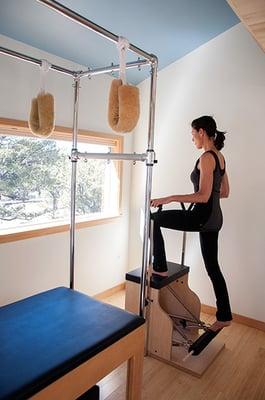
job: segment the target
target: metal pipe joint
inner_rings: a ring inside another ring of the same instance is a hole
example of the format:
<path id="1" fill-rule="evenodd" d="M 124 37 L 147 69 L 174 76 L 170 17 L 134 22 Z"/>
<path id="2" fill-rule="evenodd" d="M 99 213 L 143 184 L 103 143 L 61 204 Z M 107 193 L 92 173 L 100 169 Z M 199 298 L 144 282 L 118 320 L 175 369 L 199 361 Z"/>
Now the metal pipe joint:
<path id="1" fill-rule="evenodd" d="M 155 151 L 151 149 L 146 151 L 146 165 L 149 166 L 153 166 L 156 162 L 157 164 L 157 161 L 155 157 L 156 155 L 155 156 Z"/>
<path id="2" fill-rule="evenodd" d="M 77 162 L 79 158 L 78 154 L 78 150 L 76 148 L 72 148 L 71 152 L 71 156 L 69 157 L 72 163 L 73 162 Z"/>
<path id="3" fill-rule="evenodd" d="M 150 57 L 150 61 L 152 65 L 153 66 L 157 66 L 158 64 L 158 57 L 156 55 L 152 54 L 150 54 L 151 58 Z"/>

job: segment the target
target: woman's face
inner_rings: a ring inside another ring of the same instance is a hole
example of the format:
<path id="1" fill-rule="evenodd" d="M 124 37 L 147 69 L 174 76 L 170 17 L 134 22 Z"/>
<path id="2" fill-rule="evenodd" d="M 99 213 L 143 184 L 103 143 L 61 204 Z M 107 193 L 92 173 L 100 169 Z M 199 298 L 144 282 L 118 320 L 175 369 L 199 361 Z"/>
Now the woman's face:
<path id="1" fill-rule="evenodd" d="M 201 128 L 198 132 L 196 129 L 192 128 L 192 140 L 195 145 L 197 149 L 201 149 L 202 148 L 203 140 L 203 135 L 201 131 L 203 130 Z"/>

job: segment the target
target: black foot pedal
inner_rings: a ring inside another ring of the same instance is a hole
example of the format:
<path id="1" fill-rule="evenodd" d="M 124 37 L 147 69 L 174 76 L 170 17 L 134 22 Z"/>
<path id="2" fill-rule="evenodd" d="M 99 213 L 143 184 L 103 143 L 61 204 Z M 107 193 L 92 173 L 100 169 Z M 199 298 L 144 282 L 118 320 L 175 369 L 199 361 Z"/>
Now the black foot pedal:
<path id="1" fill-rule="evenodd" d="M 209 329 L 208 331 L 207 331 L 198 338 L 188 349 L 189 353 L 192 353 L 193 356 L 199 355 L 204 349 L 214 338 L 221 330 L 213 331 Z"/>

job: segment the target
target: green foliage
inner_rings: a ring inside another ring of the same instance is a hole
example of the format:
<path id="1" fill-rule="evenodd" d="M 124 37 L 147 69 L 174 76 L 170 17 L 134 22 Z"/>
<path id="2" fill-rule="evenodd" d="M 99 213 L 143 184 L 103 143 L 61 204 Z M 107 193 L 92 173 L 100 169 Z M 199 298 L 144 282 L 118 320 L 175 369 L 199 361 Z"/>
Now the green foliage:
<path id="1" fill-rule="evenodd" d="M 64 146 L 59 146 L 60 142 L 20 137 L 0 136 L 0 219 L 7 221 L 18 219 L 25 221 L 46 215 L 51 219 L 69 216 L 70 198 L 71 161 L 69 161 L 70 143 L 68 149 Z M 90 160 L 86 163 L 78 161 L 78 172 L 76 206 L 77 214 L 83 215 L 93 212 L 100 212 L 102 205 L 102 187 L 104 179 L 105 162 L 101 160 Z"/>
<path id="2" fill-rule="evenodd" d="M 77 189 L 76 200 L 77 208 L 77 212 L 82 215 L 91 213 L 100 212 L 102 207 L 102 188 L 104 176 L 105 165 L 105 161 L 101 160 L 89 160 L 86 162 L 78 162 Z"/>

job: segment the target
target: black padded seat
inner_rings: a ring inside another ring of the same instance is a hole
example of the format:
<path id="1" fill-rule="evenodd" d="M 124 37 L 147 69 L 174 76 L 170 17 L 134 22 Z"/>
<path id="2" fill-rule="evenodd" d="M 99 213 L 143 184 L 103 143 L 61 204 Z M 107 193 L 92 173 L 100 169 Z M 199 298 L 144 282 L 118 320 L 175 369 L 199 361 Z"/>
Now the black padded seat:
<path id="1" fill-rule="evenodd" d="M 189 272 L 189 267 L 181 264 L 177 264 L 172 262 L 167 262 L 168 272 L 168 276 L 164 277 L 156 275 L 152 275 L 150 283 L 151 288 L 160 289 L 166 286 L 172 282 L 180 278 Z M 141 268 L 137 268 L 137 269 L 131 271 L 127 273 L 126 274 L 126 280 L 140 284 L 141 276 Z"/>
<path id="2" fill-rule="evenodd" d="M 79 292 L 63 287 L 53 289 L 0 308 L 0 399 L 26 399 L 39 391 L 131 332 L 145 323 L 143 318 L 110 305 L 101 302 Z"/>

